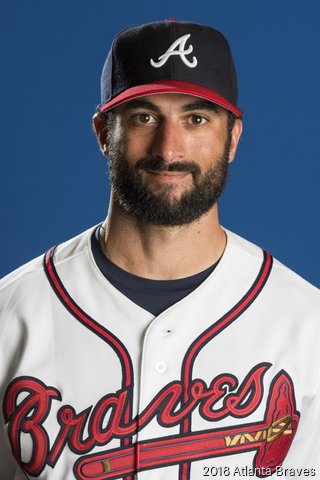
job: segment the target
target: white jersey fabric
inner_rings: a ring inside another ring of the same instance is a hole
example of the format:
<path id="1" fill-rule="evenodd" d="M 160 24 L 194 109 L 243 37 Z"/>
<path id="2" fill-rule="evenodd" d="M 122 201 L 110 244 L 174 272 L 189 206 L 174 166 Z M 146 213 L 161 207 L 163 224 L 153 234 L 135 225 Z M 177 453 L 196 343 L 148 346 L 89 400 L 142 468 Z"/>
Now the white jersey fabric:
<path id="1" fill-rule="evenodd" d="M 320 298 L 319 291 L 253 244 L 227 231 L 227 247 L 218 265 L 209 277 L 189 295 L 156 317 L 132 302 L 108 282 L 95 263 L 91 249 L 93 228 L 13 272 L 0 282 L 0 480 L 26 479 L 57 480 L 103 480 L 121 478 L 128 480 L 199 480 L 207 478 L 320 478 Z"/>

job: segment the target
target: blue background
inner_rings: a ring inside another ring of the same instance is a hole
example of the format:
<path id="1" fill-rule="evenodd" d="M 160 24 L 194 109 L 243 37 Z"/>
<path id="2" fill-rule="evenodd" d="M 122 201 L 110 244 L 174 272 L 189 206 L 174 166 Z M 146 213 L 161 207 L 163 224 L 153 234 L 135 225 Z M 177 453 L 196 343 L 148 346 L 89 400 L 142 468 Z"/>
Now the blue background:
<path id="1" fill-rule="evenodd" d="M 30 0 L 22 2 L 7 2 L 2 8 L 0 28 L 2 50 L 1 57 L 1 172 L 1 244 L 0 277 L 39 254 L 54 244 L 64 241 L 103 219 L 107 211 L 109 189 L 105 161 L 98 150 L 91 126 L 91 118 L 99 99 L 100 72 L 112 39 L 117 32 L 128 25 L 173 17 L 209 24 L 223 31 L 229 39 L 237 66 L 240 92 L 239 103 L 244 112 L 244 132 L 226 192 L 220 205 L 220 214 L 223 225 L 267 249 L 284 263 L 316 285 L 320 286 L 318 189 L 320 168 L 318 110 L 320 105 L 319 30 L 320 6 L 319 0 L 271 0 L 267 1 L 249 0 L 200 0 L 193 2 L 178 0 L 119 2 L 105 0 L 65 1 Z"/>

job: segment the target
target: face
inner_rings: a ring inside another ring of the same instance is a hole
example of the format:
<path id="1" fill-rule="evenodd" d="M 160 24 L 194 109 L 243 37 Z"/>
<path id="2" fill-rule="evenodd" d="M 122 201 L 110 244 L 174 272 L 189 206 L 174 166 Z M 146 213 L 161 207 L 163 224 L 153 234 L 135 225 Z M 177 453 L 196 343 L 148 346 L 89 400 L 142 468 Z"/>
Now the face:
<path id="1" fill-rule="evenodd" d="M 208 212 L 214 205 L 222 192 L 227 178 L 228 164 L 233 158 L 239 133 L 239 126 L 227 134 L 228 114 L 224 109 L 197 97 L 180 94 L 162 94 L 148 96 L 125 103 L 114 110 L 114 124 L 110 132 L 108 142 L 108 155 L 110 164 L 110 178 L 115 200 L 125 213 L 133 215 L 140 223 L 169 226 L 175 226 L 189 224 Z"/>

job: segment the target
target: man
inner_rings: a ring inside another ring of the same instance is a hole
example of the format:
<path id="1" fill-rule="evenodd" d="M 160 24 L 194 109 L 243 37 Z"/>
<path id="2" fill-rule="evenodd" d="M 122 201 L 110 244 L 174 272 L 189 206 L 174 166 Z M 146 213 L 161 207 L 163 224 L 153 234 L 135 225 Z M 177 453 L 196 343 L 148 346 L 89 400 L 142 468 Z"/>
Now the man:
<path id="1" fill-rule="evenodd" d="M 0 477 L 5 480 L 21 478 L 60 479 L 135 479 L 198 480 L 205 477 L 245 477 L 320 478 L 320 460 L 318 432 L 320 409 L 320 363 L 318 344 L 320 332 L 320 303 L 318 290 L 273 259 L 271 255 L 220 226 L 217 201 L 224 188 L 229 164 L 234 158 L 242 129 L 241 113 L 238 108 L 236 75 L 228 43 L 220 32 L 205 26 L 171 20 L 127 28 L 115 38 L 102 73 L 102 103 L 94 117 L 94 127 L 102 153 L 108 157 L 112 190 L 108 217 L 104 223 L 53 249 L 5 278 L 1 286 L 1 392 L 2 412 Z"/>

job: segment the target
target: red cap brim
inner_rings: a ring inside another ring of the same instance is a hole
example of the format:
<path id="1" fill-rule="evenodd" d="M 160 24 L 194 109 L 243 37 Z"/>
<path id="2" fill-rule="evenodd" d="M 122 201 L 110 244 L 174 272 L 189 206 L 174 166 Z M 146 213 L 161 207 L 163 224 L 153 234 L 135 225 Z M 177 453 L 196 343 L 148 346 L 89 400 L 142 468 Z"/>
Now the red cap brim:
<path id="1" fill-rule="evenodd" d="M 103 112 L 107 111 L 123 103 L 138 97 L 149 95 L 165 93 L 179 93 L 191 95 L 206 99 L 207 100 L 217 104 L 232 112 L 241 118 L 242 112 L 220 95 L 212 90 L 192 83 L 175 80 L 168 80 L 166 81 L 160 81 L 153 83 L 135 86 L 128 89 L 121 93 L 111 100 L 102 106 L 99 110 Z"/>

